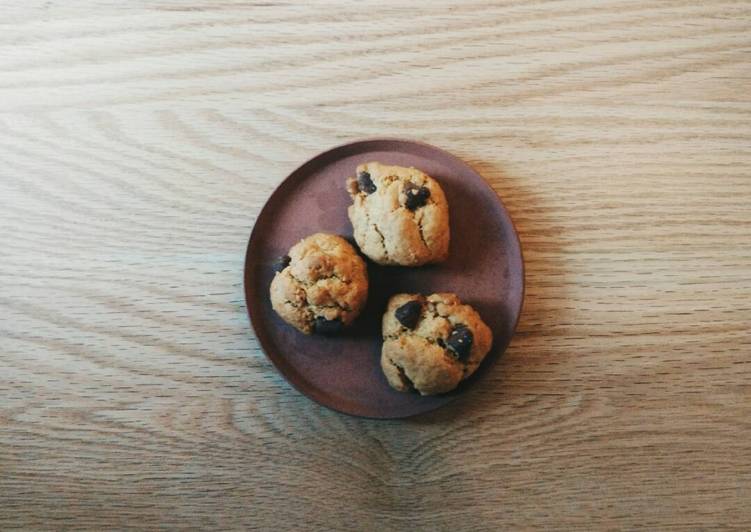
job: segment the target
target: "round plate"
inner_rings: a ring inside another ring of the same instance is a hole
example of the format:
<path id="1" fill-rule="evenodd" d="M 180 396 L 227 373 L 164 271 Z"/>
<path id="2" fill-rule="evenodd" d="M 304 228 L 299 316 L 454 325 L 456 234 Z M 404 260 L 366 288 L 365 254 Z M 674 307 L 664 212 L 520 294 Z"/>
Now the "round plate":
<path id="1" fill-rule="evenodd" d="M 250 320 L 263 350 L 282 375 L 299 391 L 323 405 L 346 414 L 375 418 L 401 418 L 429 411 L 449 402 L 484 374 L 510 342 L 521 311 L 524 286 L 523 260 L 519 240 L 510 217 L 492 188 L 470 167 L 447 152 L 423 143 L 392 139 L 376 139 L 354 142 L 331 149 L 311 159 L 289 175 L 272 194 L 258 216 L 248 244 L 245 268 L 245 293 Z M 413 268 L 380 266 L 368 261 L 369 289 L 368 301 L 362 313 L 344 335 L 338 337 L 306 336 L 282 321 L 271 308 L 269 286 L 274 275 L 273 263 L 300 239 L 315 232 L 327 232 L 352 237 L 352 228 L 346 212 L 351 200 L 345 188 L 345 178 L 354 175 L 357 164 L 370 161 L 419 168 L 439 181 L 449 201 L 451 238 L 449 259 L 442 264 Z M 413 393 L 403 393 L 391 389 L 380 369 L 381 321 L 388 297 L 399 292 L 422 293 L 453 292 L 476 309 L 493 331 L 494 345 L 477 372 L 449 394 L 423 397 Z"/>

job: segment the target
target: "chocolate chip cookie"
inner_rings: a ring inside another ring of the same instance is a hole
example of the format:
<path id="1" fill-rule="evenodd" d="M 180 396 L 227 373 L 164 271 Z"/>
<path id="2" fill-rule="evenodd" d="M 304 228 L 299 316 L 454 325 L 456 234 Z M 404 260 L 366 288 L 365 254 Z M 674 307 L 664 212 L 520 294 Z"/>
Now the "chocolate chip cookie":
<path id="1" fill-rule="evenodd" d="M 303 239 L 291 248 L 288 255 L 279 260 L 276 266 L 277 272 L 270 286 L 271 303 L 273 308 L 284 320 L 304 333 L 335 334 L 355 319 L 360 312 L 367 298 L 368 284 L 366 265 L 351 244 L 339 236 L 322 233 L 317 233 Z"/>
<path id="2" fill-rule="evenodd" d="M 464 305 L 454 293 L 437 293 L 426 297 L 418 294 L 397 294 L 390 299 L 382 323 L 383 344 L 381 358 L 381 366 L 390 385 L 401 392 L 415 390 L 423 395 L 444 393 L 453 389 L 476 370 L 490 349 L 492 342 L 492 333 L 476 311 L 468 305 Z"/>
<path id="3" fill-rule="evenodd" d="M 417 169 L 386 165 L 376 162 L 370 162 L 356 167 L 357 176 L 347 179 L 347 189 L 354 202 L 347 211 L 353 227 L 355 239 L 362 252 L 375 262 L 385 265 L 415 266 L 442 261 L 447 258 L 450 238 L 448 204 L 442 189 L 436 180 Z"/>

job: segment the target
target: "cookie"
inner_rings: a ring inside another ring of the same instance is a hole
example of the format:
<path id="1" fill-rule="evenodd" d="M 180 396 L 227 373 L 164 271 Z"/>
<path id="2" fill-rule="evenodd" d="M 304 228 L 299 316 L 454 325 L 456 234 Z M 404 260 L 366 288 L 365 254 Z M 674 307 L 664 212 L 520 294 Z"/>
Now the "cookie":
<path id="1" fill-rule="evenodd" d="M 492 346 L 492 333 L 476 311 L 468 305 L 464 305 L 454 293 L 437 293 L 426 297 L 418 294 L 398 294 L 390 298 L 382 323 L 383 344 L 381 358 L 381 366 L 390 385 L 401 392 L 415 390 L 423 395 L 444 393 L 454 389 L 461 381 L 474 373 Z"/>
<path id="2" fill-rule="evenodd" d="M 281 318 L 304 333 L 335 334 L 355 319 L 364 305 L 367 297 L 368 285 L 366 265 L 352 245 L 339 236 L 322 233 L 317 233 L 303 239 L 292 247 L 287 255 L 276 264 L 277 272 L 270 286 L 271 305 Z"/>
<path id="3" fill-rule="evenodd" d="M 347 179 L 347 189 L 354 202 L 347 211 L 353 227 L 355 239 L 362 252 L 375 262 L 384 265 L 416 266 L 446 260 L 448 253 L 450 236 L 448 204 L 442 189 L 436 180 L 417 169 L 386 165 L 376 162 L 370 162 L 356 167 L 357 176 Z"/>

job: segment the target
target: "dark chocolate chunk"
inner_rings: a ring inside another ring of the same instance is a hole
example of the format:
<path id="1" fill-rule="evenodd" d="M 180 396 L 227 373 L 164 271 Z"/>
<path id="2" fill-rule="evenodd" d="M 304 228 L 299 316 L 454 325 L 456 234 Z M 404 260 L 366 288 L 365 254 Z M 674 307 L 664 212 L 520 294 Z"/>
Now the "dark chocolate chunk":
<path id="1" fill-rule="evenodd" d="M 438 337 L 440 338 L 437 338 L 436 343 L 441 347 L 445 349 L 446 348 L 446 344 L 443 338 Z"/>
<path id="2" fill-rule="evenodd" d="M 420 207 L 424 206 L 430 196 L 430 190 L 425 186 L 420 187 L 410 182 L 405 187 L 405 196 L 406 194 L 405 207 L 410 210 L 413 211 Z"/>
<path id="3" fill-rule="evenodd" d="M 284 255 L 275 261 L 273 268 L 275 272 L 280 272 L 289 265 L 291 259 L 288 255 Z"/>
<path id="4" fill-rule="evenodd" d="M 376 185 L 373 182 L 369 173 L 364 171 L 359 173 L 357 178 L 359 190 L 368 194 L 374 193 L 377 189 Z"/>
<path id="5" fill-rule="evenodd" d="M 473 336 L 471 330 L 464 325 L 458 325 L 452 332 L 447 342 L 447 346 L 448 350 L 454 353 L 459 360 L 464 361 L 467 359 L 470 353 L 473 340 Z"/>
<path id="6" fill-rule="evenodd" d="M 405 327 L 410 329 L 414 329 L 420 318 L 422 307 L 422 302 L 415 300 L 413 300 L 408 302 L 396 309 L 395 314 L 396 319 Z"/>
<path id="7" fill-rule="evenodd" d="M 319 316 L 315 318 L 313 326 L 313 330 L 316 334 L 329 335 L 336 334 L 340 332 L 343 328 L 343 324 L 340 319 L 328 320 L 323 317 Z"/>

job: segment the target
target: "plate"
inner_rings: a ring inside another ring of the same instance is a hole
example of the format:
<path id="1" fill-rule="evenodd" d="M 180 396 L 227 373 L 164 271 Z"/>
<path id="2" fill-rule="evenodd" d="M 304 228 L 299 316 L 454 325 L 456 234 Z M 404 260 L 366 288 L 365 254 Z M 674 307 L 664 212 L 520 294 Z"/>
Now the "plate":
<path id="1" fill-rule="evenodd" d="M 374 418 L 402 418 L 429 411 L 447 403 L 471 386 L 486 373 L 510 342 L 520 315 L 524 289 L 524 270 L 520 243 L 512 221 L 497 195 L 478 173 L 456 157 L 438 148 L 419 142 L 395 139 L 374 139 L 349 143 L 321 153 L 292 172 L 272 194 L 260 213 L 252 230 L 247 250 L 244 276 L 246 301 L 251 323 L 262 349 L 277 369 L 297 390 L 326 407 L 351 415 Z M 371 161 L 419 168 L 439 181 L 449 201 L 451 238 L 449 259 L 444 263 L 416 268 L 380 266 L 367 260 L 370 286 L 368 300 L 361 314 L 344 335 L 336 337 L 306 336 L 282 321 L 272 309 L 269 297 L 274 262 L 302 238 L 315 232 L 330 232 L 351 238 L 352 228 L 346 213 L 351 200 L 345 188 L 346 177 L 354 175 L 357 164 Z M 399 292 L 424 293 L 455 292 L 463 302 L 473 306 L 494 332 L 493 347 L 476 373 L 449 394 L 423 397 L 414 393 L 401 393 L 390 388 L 380 368 L 381 320 L 388 298 Z"/>

